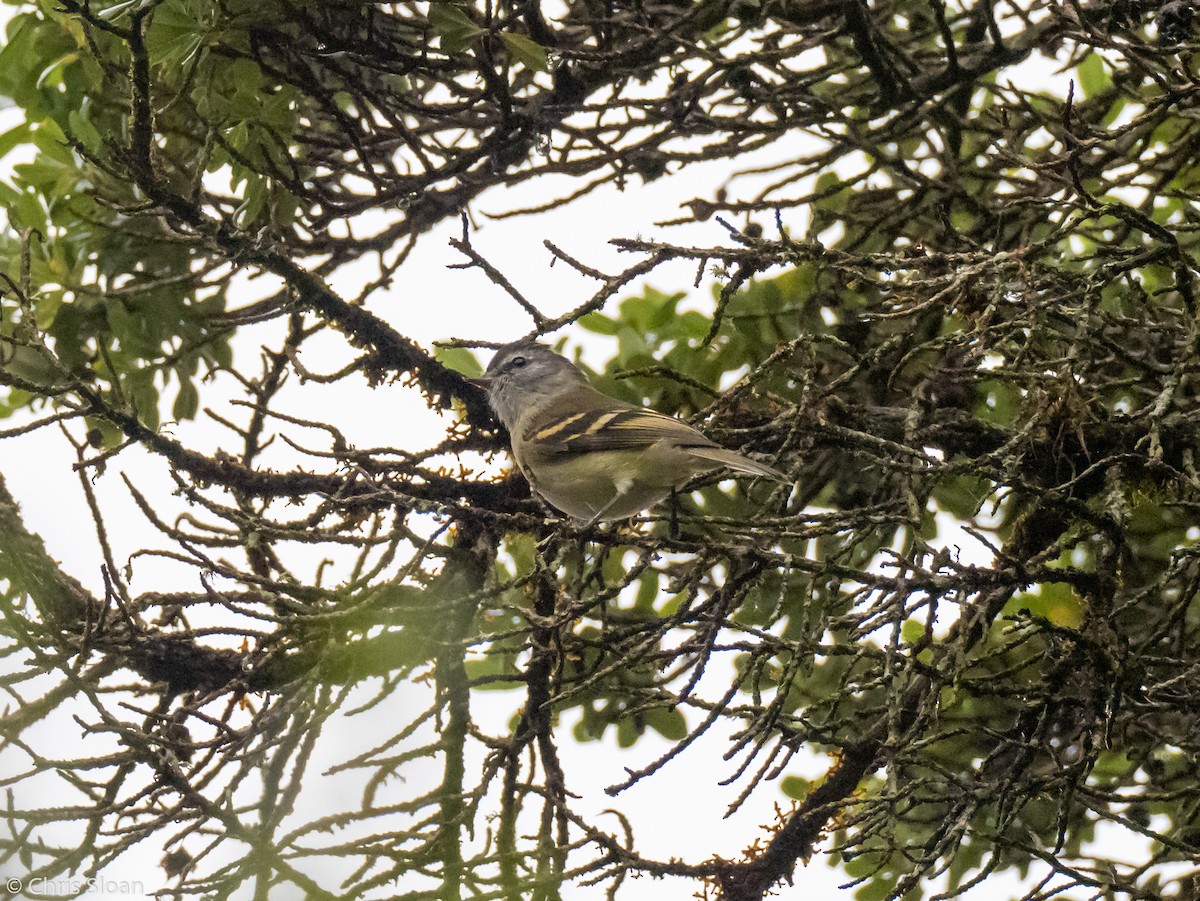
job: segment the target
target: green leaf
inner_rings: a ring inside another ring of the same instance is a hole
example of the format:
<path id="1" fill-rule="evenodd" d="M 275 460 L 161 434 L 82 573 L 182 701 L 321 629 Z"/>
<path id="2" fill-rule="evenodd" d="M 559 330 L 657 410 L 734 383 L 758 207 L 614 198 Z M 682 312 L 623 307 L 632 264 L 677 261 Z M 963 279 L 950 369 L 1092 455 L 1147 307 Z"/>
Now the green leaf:
<path id="1" fill-rule="evenodd" d="M 252 175 L 246 180 L 243 201 L 236 212 L 243 226 L 258 223 L 267 204 L 268 198 L 267 178 L 256 175 Z"/>
<path id="2" fill-rule="evenodd" d="M 210 362 L 214 369 L 221 370 L 228 370 L 233 368 L 233 352 L 232 347 L 228 340 L 215 339 L 206 344 L 203 355 Z"/>
<path id="3" fill-rule="evenodd" d="M 0 181 L 0 208 L 7 212 L 13 228 L 19 230 L 30 225 L 29 220 L 31 216 L 36 214 L 37 221 L 44 221 L 44 216 L 36 197 L 32 192 L 25 192 L 19 191 Z"/>
<path id="4" fill-rule="evenodd" d="M 814 207 L 819 210 L 839 215 L 845 211 L 851 193 L 846 190 L 842 180 L 834 171 L 826 171 L 818 177 L 814 186 Z"/>
<path id="5" fill-rule="evenodd" d="M 159 425 L 158 392 L 154 382 L 154 371 L 148 368 L 133 371 L 124 381 L 124 388 L 127 396 L 132 403 L 139 420 L 149 429 L 156 431 Z"/>
<path id="6" fill-rule="evenodd" d="M 660 593 L 659 574 L 648 569 L 638 580 L 638 587 L 634 599 L 633 608 L 638 611 L 649 612 L 653 610 L 654 603 Z"/>
<path id="7" fill-rule="evenodd" d="M 512 56 L 528 69 L 545 72 L 549 71 L 546 49 L 525 35 L 507 32 L 503 32 L 499 35 Z"/>
<path id="8" fill-rule="evenodd" d="M 473 353 L 465 348 L 455 347 L 437 347 L 434 352 L 434 358 L 447 367 L 468 377 L 477 377 L 483 373 L 483 369 Z"/>
<path id="9" fill-rule="evenodd" d="M 439 38 L 439 46 L 446 53 L 456 53 L 466 48 L 477 38 L 486 32 L 470 19 L 462 9 L 450 3 L 431 3 L 428 15 L 429 24 L 434 32 Z"/>
<path id="10" fill-rule="evenodd" d="M 923 622 L 915 618 L 909 618 L 902 623 L 901 634 L 902 638 L 906 643 L 911 645 L 924 637 L 926 630 Z"/>
<path id="11" fill-rule="evenodd" d="M 579 319 L 578 324 L 589 331 L 599 334 L 611 336 L 617 334 L 621 325 L 615 320 L 598 312 L 590 312 Z"/>
<path id="12" fill-rule="evenodd" d="M 1101 119 L 1100 124 L 1102 128 L 1107 128 L 1111 126 L 1128 104 L 1128 99 L 1122 96 L 1116 96 L 1106 114 Z"/>
<path id="13" fill-rule="evenodd" d="M 156 62 L 168 65 L 180 65 L 190 60 L 200 48 L 208 29 L 193 16 L 189 5 L 169 1 L 156 8 L 145 36 L 146 47 L 152 59 Z"/>
<path id="14" fill-rule="evenodd" d="M 172 409 L 173 418 L 178 421 L 193 419 L 198 411 L 200 398 L 199 393 L 193 381 L 189 379 L 183 379 Z"/>
<path id="15" fill-rule="evenodd" d="M 4 370 L 11 375 L 39 386 L 49 386 L 55 384 L 60 374 L 53 362 L 40 348 L 29 346 L 13 346 L 3 361 Z"/>
<path id="16" fill-rule="evenodd" d="M 22 122 L 0 135 L 0 160 L 16 147 L 29 142 L 31 137 L 28 123 Z"/>
<path id="17" fill-rule="evenodd" d="M 100 18 L 112 21 L 121 17 L 140 8 L 152 5 L 148 0 L 126 0 L 126 2 L 117 3 L 98 13 Z"/>
<path id="18" fill-rule="evenodd" d="M 668 740 L 681 741 L 687 734 L 686 719 L 678 709 L 672 708 L 660 708 L 645 711 L 644 716 L 645 724 Z"/>
<path id="19" fill-rule="evenodd" d="M 617 742 L 619 747 L 624 748 L 628 748 L 635 744 L 643 730 L 633 717 L 624 717 L 617 724 Z"/>
<path id="20" fill-rule="evenodd" d="M 72 110 L 68 115 L 68 124 L 73 134 L 89 149 L 97 150 L 102 148 L 103 140 L 99 131 L 82 110 Z"/>
<path id="21" fill-rule="evenodd" d="M 1110 89 L 1112 85 L 1111 74 L 1098 53 L 1089 53 L 1077 67 L 1077 71 L 1081 88 L 1085 97 L 1090 98 Z"/>
<path id="22" fill-rule="evenodd" d="M 696 310 L 689 310 L 680 315 L 675 324 L 681 333 L 692 339 L 701 339 L 706 335 L 711 327 L 711 319 Z"/>
<path id="23" fill-rule="evenodd" d="M 63 83 L 62 74 L 64 68 L 79 59 L 79 53 L 71 52 L 53 61 L 42 70 L 35 83 L 36 87 L 40 89 L 59 86 Z"/>
<path id="24" fill-rule="evenodd" d="M 63 295 L 59 290 L 45 293 L 36 299 L 34 306 L 35 321 L 38 329 L 45 331 L 52 326 L 63 303 Z"/>
<path id="25" fill-rule="evenodd" d="M 802 800 L 807 796 L 811 789 L 811 783 L 806 779 L 796 776 L 785 776 L 781 782 L 781 789 L 787 796 L 796 800 Z"/>
<path id="26" fill-rule="evenodd" d="M 639 332 L 646 333 L 656 332 L 673 319 L 678 303 L 686 297 L 686 293 L 680 292 L 668 295 L 648 287 L 642 296 L 629 298 L 622 302 L 620 306 L 621 318 Z"/>

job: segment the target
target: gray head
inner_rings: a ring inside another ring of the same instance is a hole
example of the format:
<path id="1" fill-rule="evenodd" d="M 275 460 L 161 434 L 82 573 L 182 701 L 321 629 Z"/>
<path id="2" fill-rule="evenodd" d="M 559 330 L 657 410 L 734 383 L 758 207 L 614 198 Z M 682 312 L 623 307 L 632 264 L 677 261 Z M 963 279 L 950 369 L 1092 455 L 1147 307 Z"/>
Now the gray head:
<path id="1" fill-rule="evenodd" d="M 587 384 L 584 376 L 570 361 L 544 345 L 528 340 L 522 340 L 501 347 L 490 362 L 483 378 L 475 381 L 487 390 L 489 403 L 502 423 L 511 430 L 521 416 L 543 407 L 549 400 L 578 385 Z"/>

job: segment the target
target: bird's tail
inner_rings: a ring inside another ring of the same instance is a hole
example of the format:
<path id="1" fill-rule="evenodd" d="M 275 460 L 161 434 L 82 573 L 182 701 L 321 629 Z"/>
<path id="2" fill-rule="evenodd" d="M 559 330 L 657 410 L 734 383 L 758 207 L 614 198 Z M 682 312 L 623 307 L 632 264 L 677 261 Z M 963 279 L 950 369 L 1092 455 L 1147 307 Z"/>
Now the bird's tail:
<path id="1" fill-rule="evenodd" d="M 687 448 L 691 454 L 719 465 L 747 474 L 766 478 L 785 483 L 790 482 L 790 478 L 783 473 L 765 464 L 756 461 L 736 452 L 717 446 L 691 446 Z"/>

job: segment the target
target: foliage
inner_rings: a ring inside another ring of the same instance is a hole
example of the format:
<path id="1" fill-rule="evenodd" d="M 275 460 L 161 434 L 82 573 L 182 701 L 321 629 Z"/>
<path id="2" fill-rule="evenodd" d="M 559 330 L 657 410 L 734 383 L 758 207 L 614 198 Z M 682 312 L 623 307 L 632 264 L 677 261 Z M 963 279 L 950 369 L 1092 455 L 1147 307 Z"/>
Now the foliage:
<path id="1" fill-rule="evenodd" d="M 560 897 L 586 882 L 672 875 L 734 899 L 760 899 L 818 851 L 845 867 L 863 900 L 953 896 L 1005 871 L 1024 877 L 1029 901 L 1080 888 L 1097 897 L 1195 898 L 1200 715 L 1196 436 L 1198 124 L 1190 5 L 1182 1 L 906 3 L 843 1 L 566 2 L 553 18 L 535 2 L 293 3 L 288 0 L 49 0 L 15 6 L 0 57 L 0 93 L 19 115 L 3 135 L 0 344 L 6 441 L 60 426 L 74 445 L 104 564 L 101 595 L 58 567 L 0 484 L 0 566 L 6 675 L 5 750 L 25 760 L 9 785 L 59 783 L 39 809 L 9 803 L 3 858 L 25 878 L 97 873 L 138 843 L 159 842 L 179 894 L 334 897 Z M 595 380 L 612 393 L 693 419 L 717 439 L 789 471 L 794 490 L 706 478 L 634 529 L 605 528 L 583 536 L 539 505 L 517 474 L 494 481 L 468 468 L 505 445 L 469 376 L 479 365 L 459 342 L 429 354 L 385 315 L 381 296 L 426 230 L 468 212 L 484 192 L 550 175 L 573 180 L 553 208 L 609 183 L 629 190 L 707 160 L 736 160 L 774 145 L 779 163 L 691 201 L 691 219 L 721 224 L 728 239 L 698 248 L 626 236 L 615 243 L 635 260 L 623 272 L 598 272 L 549 243 L 555 259 L 601 286 L 565 316 L 542 313 L 464 236 L 454 244 L 549 341 L 589 332 L 611 339 L 614 355 Z M 791 799 L 741 859 L 651 859 L 628 831 L 577 804 L 561 744 L 659 735 L 673 750 L 611 791 L 665 776 L 699 735 L 727 727 L 733 772 L 690 777 L 737 783 L 741 798 Z M 338 420 L 313 420 L 283 398 L 286 381 L 353 386 L 360 377 L 417 392 L 444 418 L 444 438 L 394 453 L 354 448 Z M 301 787 L 324 724 L 387 709 L 387 739 L 329 770 L 364 775 L 361 796 L 340 795 L 312 817 Z M 162 535 L 155 547 L 123 547 L 91 484 L 124 476 L 132 499 Z M 136 445 L 167 470 L 188 514 L 170 522 L 127 461 Z M 126 562 L 157 555 L 195 570 L 172 591 L 134 592 Z M 719 279 L 712 297 L 647 287 L 660 265 L 682 260 Z M 88 742 L 75 757 L 48 746 L 42 730 L 69 701 Z M 173 430 L 203 411 L 238 440 L 216 451 Z M 320 342 L 336 343 L 352 361 L 329 376 L 304 367 L 305 353 Z M 441 768 L 436 787 L 402 781 L 406 768 L 431 755 Z M 348 269 L 367 260 L 378 274 L 355 295 L 339 289 Z M 1036 81 L 1052 64 L 1073 79 L 1065 96 Z M 261 369 L 231 351 L 235 340 L 262 342 Z M 817 779 L 797 773 L 806 753 L 826 762 Z M 478 721 L 482 704 L 505 711 L 501 727 Z M 207 382 L 237 384 L 243 398 L 227 401 Z M 400 691 L 427 692 L 428 706 L 398 703 Z M 59 841 L 62 824 L 82 825 L 80 842 Z"/>

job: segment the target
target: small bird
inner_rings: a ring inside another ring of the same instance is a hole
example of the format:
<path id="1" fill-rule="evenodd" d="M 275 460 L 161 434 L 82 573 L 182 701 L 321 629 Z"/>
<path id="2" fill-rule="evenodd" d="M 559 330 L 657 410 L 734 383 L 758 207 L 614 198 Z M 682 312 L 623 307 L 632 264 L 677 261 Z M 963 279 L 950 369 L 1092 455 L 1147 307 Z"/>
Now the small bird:
<path id="1" fill-rule="evenodd" d="M 487 391 L 490 405 L 511 436 L 513 458 L 535 492 L 555 508 L 589 527 L 600 521 L 626 519 L 660 501 L 695 475 L 722 467 L 782 482 L 791 481 L 780 471 L 722 447 L 678 419 L 610 397 L 592 387 L 576 365 L 544 345 L 527 339 L 500 347 L 477 385 Z"/>

